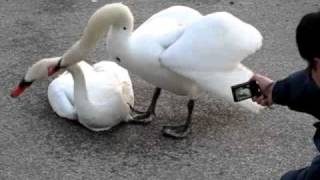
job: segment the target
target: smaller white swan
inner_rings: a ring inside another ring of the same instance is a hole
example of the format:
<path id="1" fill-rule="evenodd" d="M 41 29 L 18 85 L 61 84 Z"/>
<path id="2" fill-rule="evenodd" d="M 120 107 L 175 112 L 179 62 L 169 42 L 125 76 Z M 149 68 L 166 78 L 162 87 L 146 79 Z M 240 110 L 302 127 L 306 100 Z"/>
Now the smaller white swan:
<path id="1" fill-rule="evenodd" d="M 83 61 L 67 67 L 68 72 L 62 74 L 51 82 L 48 88 L 48 96 L 49 102 L 54 111 L 61 117 L 73 120 L 77 120 L 83 125 L 89 129 L 95 131 L 107 130 L 123 121 L 127 121 L 131 119 L 130 112 L 130 106 L 133 106 L 134 101 L 134 97 L 131 80 L 127 71 L 115 63 L 106 61 L 102 61 L 92 66 Z M 51 67 L 59 62 L 60 58 L 57 57 L 40 60 L 31 67 L 24 78 L 23 82 L 32 82 L 39 79 L 47 77 L 50 72 Z M 12 91 L 11 95 L 15 97 L 22 93 L 23 86 L 19 86 Z"/>

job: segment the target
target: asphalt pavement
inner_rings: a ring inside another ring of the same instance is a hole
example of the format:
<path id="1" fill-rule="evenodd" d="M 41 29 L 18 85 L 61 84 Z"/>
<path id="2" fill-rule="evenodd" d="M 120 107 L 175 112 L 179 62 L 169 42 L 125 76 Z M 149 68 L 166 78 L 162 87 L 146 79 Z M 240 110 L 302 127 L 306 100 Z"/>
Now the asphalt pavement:
<path id="1" fill-rule="evenodd" d="M 145 126 L 127 124 L 123 124 L 107 132 L 92 132 L 77 123 L 60 118 L 52 111 L 47 99 L 47 87 L 50 81 L 46 80 L 37 82 L 20 97 L 16 99 L 9 98 L 9 91 L 23 76 L 28 66 L 42 58 L 62 55 L 64 51 L 78 39 L 90 15 L 98 8 L 107 3 L 116 2 L 104 0 L 46 0 L 0 0 L 0 135 L 0 179 L 130 179 L 134 180 L 149 179 L 172 179 L 263 180 L 278 179 L 286 171 L 308 165 L 317 152 L 312 142 L 312 137 L 315 130 L 312 125 L 316 120 L 311 116 L 291 111 L 284 107 L 276 106 L 272 109 L 267 109 L 259 114 L 253 114 L 216 96 L 203 95 L 196 102 L 193 118 L 192 134 L 182 140 L 174 140 L 161 136 L 161 126 L 179 124 L 185 119 L 187 111 L 187 99 L 165 91 L 160 97 L 157 108 L 157 119 L 150 124 Z M 217 0 L 121 0 L 124 4 L 128 5 L 134 14 L 136 27 L 153 14 L 172 5 L 185 5 L 196 9 L 205 14 L 217 11 L 228 11 L 258 28 L 264 37 L 263 47 L 254 55 L 245 60 L 244 64 L 258 72 L 276 79 L 284 78 L 290 73 L 305 67 L 305 63 L 300 59 L 295 43 L 295 28 L 301 17 L 306 13 L 318 10 L 320 6 L 319 0 L 231 0 L 227 1 Z M 134 84 L 136 107 L 141 110 L 146 109 L 150 101 L 154 87 L 131 73 Z M 96 50 L 89 55 L 90 63 L 108 58 L 104 42 L 100 42 Z"/>

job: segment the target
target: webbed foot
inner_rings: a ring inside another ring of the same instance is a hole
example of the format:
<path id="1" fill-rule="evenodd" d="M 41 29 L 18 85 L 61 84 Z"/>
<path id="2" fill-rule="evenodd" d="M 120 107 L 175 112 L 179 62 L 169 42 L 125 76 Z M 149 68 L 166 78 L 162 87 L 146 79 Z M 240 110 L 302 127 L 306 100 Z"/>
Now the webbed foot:
<path id="1" fill-rule="evenodd" d="M 190 133 L 191 129 L 191 128 L 185 125 L 182 125 L 178 126 L 164 126 L 162 130 L 163 135 L 169 137 L 177 139 L 181 139 L 184 138 Z"/>

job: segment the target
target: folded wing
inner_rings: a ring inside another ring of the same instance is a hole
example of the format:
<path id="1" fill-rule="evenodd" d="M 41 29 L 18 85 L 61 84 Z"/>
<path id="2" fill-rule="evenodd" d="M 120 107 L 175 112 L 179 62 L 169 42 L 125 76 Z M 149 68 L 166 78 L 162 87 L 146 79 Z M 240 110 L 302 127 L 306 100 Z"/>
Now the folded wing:
<path id="1" fill-rule="evenodd" d="M 252 72 L 241 64 L 241 61 L 258 50 L 262 45 L 262 36 L 258 30 L 253 26 L 242 21 L 236 17 L 226 12 L 216 12 L 198 19 L 190 25 L 186 27 L 182 35 L 170 46 L 163 52 L 160 59 L 160 63 L 165 67 L 183 76 L 191 79 L 198 83 L 203 89 L 211 93 L 216 93 L 232 101 L 232 96 L 230 87 L 235 84 L 244 82 L 249 80 L 252 75 Z"/>

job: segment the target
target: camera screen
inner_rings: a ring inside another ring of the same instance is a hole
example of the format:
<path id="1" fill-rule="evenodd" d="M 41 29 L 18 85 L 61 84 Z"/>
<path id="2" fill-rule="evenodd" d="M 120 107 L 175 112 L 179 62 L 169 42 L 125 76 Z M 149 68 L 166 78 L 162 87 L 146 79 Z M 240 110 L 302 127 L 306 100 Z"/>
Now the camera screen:
<path id="1" fill-rule="evenodd" d="M 253 97 L 252 96 L 250 89 L 247 87 L 239 87 L 239 88 L 235 90 L 235 95 L 237 100 L 240 101 L 246 99 Z"/>
<path id="2" fill-rule="evenodd" d="M 261 91 L 259 87 L 255 81 L 250 81 L 241 84 L 235 85 L 231 87 L 234 100 L 236 102 L 242 101 L 250 98 L 254 96 L 259 96 L 261 95 Z"/>
<path id="3" fill-rule="evenodd" d="M 253 96 L 252 91 L 250 87 L 250 82 L 246 82 L 246 83 L 239 84 L 231 87 L 232 91 L 232 92 L 234 99 L 235 102 L 237 102 L 245 100 L 252 97 Z"/>

